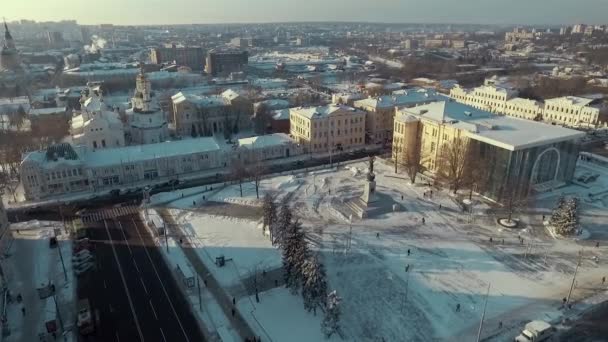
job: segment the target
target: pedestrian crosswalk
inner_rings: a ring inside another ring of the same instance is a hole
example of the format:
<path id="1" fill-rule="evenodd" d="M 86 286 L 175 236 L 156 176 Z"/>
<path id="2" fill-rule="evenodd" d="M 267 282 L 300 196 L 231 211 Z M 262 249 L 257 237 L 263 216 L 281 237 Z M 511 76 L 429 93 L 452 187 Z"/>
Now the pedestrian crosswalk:
<path id="1" fill-rule="evenodd" d="M 101 221 L 105 219 L 111 219 L 123 216 L 134 214 L 139 211 L 139 206 L 124 206 L 120 207 L 117 207 L 101 209 L 93 211 L 88 211 L 79 215 L 84 223 L 91 222 L 96 222 Z"/>

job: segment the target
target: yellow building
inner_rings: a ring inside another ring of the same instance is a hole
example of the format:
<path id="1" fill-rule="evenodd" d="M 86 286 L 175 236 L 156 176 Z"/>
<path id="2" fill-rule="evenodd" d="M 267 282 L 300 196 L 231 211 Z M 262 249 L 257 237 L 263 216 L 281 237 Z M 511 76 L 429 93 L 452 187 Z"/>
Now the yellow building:
<path id="1" fill-rule="evenodd" d="M 331 104 L 330 105 L 315 107 L 300 107 L 290 109 L 290 134 L 298 143 L 302 145 L 305 153 L 314 153 L 350 149 L 361 146 L 365 144 L 365 122 L 366 112 L 351 107 Z"/>
<path id="2" fill-rule="evenodd" d="M 517 187 L 518 195 L 527 195 L 531 190 L 544 191 L 569 183 L 573 177 L 578 151 L 578 141 L 585 133 L 569 129 L 537 122 L 496 115 L 495 114 L 450 100 L 436 102 L 411 108 L 396 109 L 393 139 L 393 158 L 401 166 L 416 159 L 423 170 L 435 173 L 446 171 L 446 152 L 458 141 L 467 141 L 467 150 L 475 155 L 460 156 L 469 160 L 475 160 L 474 168 L 482 168 L 488 172 L 483 188 L 484 195 L 496 199 L 502 198 L 509 187 Z"/>
<path id="3" fill-rule="evenodd" d="M 395 109 L 398 107 L 413 107 L 422 104 L 426 104 L 446 98 L 433 90 L 421 88 L 417 89 L 400 90 L 389 95 L 359 100 L 354 102 L 353 107 L 367 111 L 366 128 L 366 143 L 373 144 L 388 142 L 392 141 L 392 137 Z"/>
<path id="4" fill-rule="evenodd" d="M 574 127 L 595 127 L 598 123 L 599 119 L 600 109 L 596 107 L 592 106 L 593 99 L 571 96 L 567 96 L 563 97 L 544 100 L 545 102 L 543 117 L 544 121 L 557 124 Z"/>

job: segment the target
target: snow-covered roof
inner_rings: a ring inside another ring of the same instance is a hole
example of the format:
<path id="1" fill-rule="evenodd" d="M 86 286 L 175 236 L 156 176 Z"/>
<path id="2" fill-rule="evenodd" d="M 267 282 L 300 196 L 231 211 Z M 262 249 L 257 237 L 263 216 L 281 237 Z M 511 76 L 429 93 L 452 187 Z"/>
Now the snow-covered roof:
<path id="1" fill-rule="evenodd" d="M 259 107 L 260 105 L 264 105 L 271 110 L 288 108 L 290 104 L 289 101 L 281 99 L 271 99 L 259 102 L 258 102 L 254 104 L 254 107 Z"/>
<path id="2" fill-rule="evenodd" d="M 220 95 L 201 96 L 189 93 L 180 92 L 176 94 L 171 97 L 173 103 L 178 104 L 186 101 L 194 104 L 201 107 L 214 107 L 225 106 L 230 105 L 231 101 L 241 96 L 239 93 L 230 89 L 225 91 Z"/>
<path id="3" fill-rule="evenodd" d="M 563 96 L 565 97 L 561 97 L 549 99 L 545 99 L 545 103 L 565 104 L 573 106 L 578 106 L 583 107 L 588 105 L 595 100 L 593 99 L 586 98 L 574 96 Z"/>
<path id="4" fill-rule="evenodd" d="M 420 103 L 424 103 L 446 99 L 446 97 L 430 89 L 419 88 L 419 89 L 404 90 L 399 93 L 391 95 L 387 95 L 374 98 L 370 98 L 359 100 L 354 102 L 354 107 L 390 108 L 404 106 L 412 106 Z"/>
<path id="5" fill-rule="evenodd" d="M 360 114 L 365 112 L 361 111 L 352 107 L 341 105 L 333 104 L 328 105 L 315 107 L 299 107 L 290 109 L 290 113 L 298 114 L 307 118 L 312 119 L 313 117 L 318 118 L 325 116 L 330 116 L 335 113 L 342 113 L 346 112 L 351 113 L 356 113 Z"/>
<path id="6" fill-rule="evenodd" d="M 531 99 L 523 98 L 519 97 L 515 97 L 507 101 L 507 105 L 512 104 L 512 105 L 527 106 L 540 106 L 540 104 L 538 101 Z"/>
<path id="7" fill-rule="evenodd" d="M 275 120 L 289 120 L 290 116 L 290 109 L 286 108 L 287 109 L 282 109 L 273 111 L 273 116 L 271 117 Z"/>
<path id="8" fill-rule="evenodd" d="M 412 108 L 401 109 L 399 113 L 404 114 L 410 114 L 425 119 L 450 125 L 466 131 L 468 136 L 472 139 L 513 151 L 565 141 L 575 140 L 584 136 L 583 132 L 533 121 L 504 116 L 498 116 L 486 111 L 453 101 L 442 101 L 419 106 Z"/>
<path id="9" fill-rule="evenodd" d="M 73 148 L 77 155 L 77 159 L 69 159 L 47 160 L 47 151 L 36 151 L 28 153 L 22 162 L 33 161 L 37 162 L 44 168 L 51 168 L 60 163 L 83 164 L 89 167 L 109 167 L 123 164 L 131 162 L 142 161 L 175 156 L 217 151 L 222 150 L 215 139 L 211 137 L 204 137 L 202 138 L 190 139 L 152 144 L 129 146 L 123 147 L 92 150 L 85 146 L 77 146 Z"/>
<path id="10" fill-rule="evenodd" d="M 46 115 L 62 113 L 65 114 L 68 108 L 64 107 L 53 107 L 51 108 L 44 108 L 30 109 L 29 114 L 31 116 Z"/>
<path id="11" fill-rule="evenodd" d="M 246 138 L 238 140 L 238 146 L 253 149 L 271 147 L 276 146 L 293 143 L 293 139 L 287 134 L 281 133 L 276 133 L 272 134 Z"/>

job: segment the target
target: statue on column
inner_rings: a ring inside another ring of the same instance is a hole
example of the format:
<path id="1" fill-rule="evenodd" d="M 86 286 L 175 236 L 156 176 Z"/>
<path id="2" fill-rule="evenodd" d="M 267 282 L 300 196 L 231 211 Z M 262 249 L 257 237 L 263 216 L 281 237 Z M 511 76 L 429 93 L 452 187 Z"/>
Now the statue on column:
<path id="1" fill-rule="evenodd" d="M 369 166 L 368 167 L 368 172 L 367 177 L 368 181 L 372 182 L 375 180 L 374 167 L 375 157 L 371 155 L 370 155 L 368 159 Z"/>

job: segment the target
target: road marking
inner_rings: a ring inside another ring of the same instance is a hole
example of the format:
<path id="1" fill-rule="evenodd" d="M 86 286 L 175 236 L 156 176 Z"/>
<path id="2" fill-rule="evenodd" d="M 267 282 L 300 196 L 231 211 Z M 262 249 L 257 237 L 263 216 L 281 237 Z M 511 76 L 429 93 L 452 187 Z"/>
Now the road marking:
<path id="1" fill-rule="evenodd" d="M 107 288 L 107 286 L 105 278 L 103 281 L 104 287 L 106 290 Z"/>
<path id="2" fill-rule="evenodd" d="M 135 321 L 136 326 L 140 339 L 140 341 L 144 341 L 143 335 L 133 303 L 126 282 L 118 256 L 114 246 L 113 241 L 110 235 L 106 220 L 104 220 L 104 224 L 105 228 L 115 260 L 117 264 L 119 272 L 124 288 L 126 292 L 131 311 Z"/>
<path id="3" fill-rule="evenodd" d="M 142 245 L 147 256 L 160 283 L 164 293 L 169 303 L 173 313 L 177 321 L 186 340 L 188 342 L 190 341 L 181 322 L 172 302 L 170 296 L 169 296 L 163 283 L 152 260 L 147 248 L 146 247 L 142 236 L 139 230 L 135 221 L 131 218 L 134 228 L 137 232 L 140 238 Z M 164 339 L 164 333 L 163 336 Z M 162 333 L 162 328 L 161 331 Z"/>
<path id="4" fill-rule="evenodd" d="M 114 312 L 113 308 L 111 304 L 108 304 L 110 313 L 113 313 Z"/>
<path id="5" fill-rule="evenodd" d="M 119 337 L 118 332 L 115 332 L 115 334 L 117 342 L 120 342 L 120 338 Z"/>
<path id="6" fill-rule="evenodd" d="M 147 295 L 148 293 L 147 289 L 142 278 L 140 276 L 140 281 L 146 293 Z"/>
<path id="7" fill-rule="evenodd" d="M 158 318 L 156 312 L 152 303 L 150 299 L 149 302 L 150 306 L 152 309 L 152 311 L 154 315 L 156 320 L 158 320 Z"/>
<path id="8" fill-rule="evenodd" d="M 164 340 L 166 342 L 167 340 L 166 339 L 162 328 L 160 328 L 161 334 L 163 338 L 163 342 Z"/>
<path id="9" fill-rule="evenodd" d="M 132 258 L 132 260 L 136 269 L 139 274 L 141 274 L 141 273 L 138 266 L 137 267 L 137 263 L 136 263 L 134 258 Z"/>

